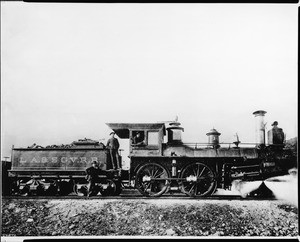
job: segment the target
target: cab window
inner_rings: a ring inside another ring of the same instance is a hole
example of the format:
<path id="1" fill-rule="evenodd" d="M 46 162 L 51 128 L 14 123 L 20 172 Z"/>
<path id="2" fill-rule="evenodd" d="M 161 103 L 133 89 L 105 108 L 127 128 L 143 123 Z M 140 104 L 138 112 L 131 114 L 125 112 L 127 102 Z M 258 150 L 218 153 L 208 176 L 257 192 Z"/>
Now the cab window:
<path id="1" fill-rule="evenodd" d="M 132 131 L 132 137 L 131 142 L 133 146 L 138 146 L 145 145 L 145 135 L 144 131 L 138 130 L 134 131 Z"/>
<path id="2" fill-rule="evenodd" d="M 159 142 L 159 132 L 155 131 L 149 131 L 148 134 L 148 145 L 151 146 L 158 146 Z"/>
<path id="3" fill-rule="evenodd" d="M 173 130 L 173 140 L 176 141 L 181 141 L 181 133 L 182 131 L 178 129 L 179 130 Z"/>

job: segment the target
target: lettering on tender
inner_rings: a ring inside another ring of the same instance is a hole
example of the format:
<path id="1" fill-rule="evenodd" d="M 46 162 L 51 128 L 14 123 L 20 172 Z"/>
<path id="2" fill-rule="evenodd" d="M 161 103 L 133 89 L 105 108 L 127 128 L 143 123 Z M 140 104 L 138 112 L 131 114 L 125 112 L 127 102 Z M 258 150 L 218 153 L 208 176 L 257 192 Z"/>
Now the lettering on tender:
<path id="1" fill-rule="evenodd" d="M 46 157 L 42 157 L 41 162 L 43 163 L 47 163 L 47 158 Z"/>
<path id="2" fill-rule="evenodd" d="M 98 162 L 98 161 L 97 157 L 91 157 L 91 162 L 95 161 Z"/>
<path id="3" fill-rule="evenodd" d="M 80 162 L 83 163 L 87 163 L 87 158 L 85 157 L 80 157 Z"/>
<path id="4" fill-rule="evenodd" d="M 67 157 L 61 157 L 61 163 L 66 163 L 67 161 Z"/>
<path id="5" fill-rule="evenodd" d="M 22 159 L 24 158 L 22 157 L 21 156 L 19 162 L 22 163 L 26 163 L 27 161 Z"/>
<path id="6" fill-rule="evenodd" d="M 52 157 L 52 163 L 57 163 L 58 162 L 58 158 L 56 157 Z"/>
<path id="7" fill-rule="evenodd" d="M 39 163 L 39 161 L 34 157 L 31 161 L 31 163 Z"/>
<path id="8" fill-rule="evenodd" d="M 73 164 L 77 163 L 75 162 L 84 164 L 91 163 L 94 161 L 98 162 L 98 157 L 68 157 L 64 156 L 59 158 L 59 157 L 41 157 L 41 160 L 37 159 L 39 158 L 34 157 L 30 160 L 29 161 L 25 160 L 25 158 L 21 156 L 19 159 L 19 163 L 23 164 L 26 163 L 30 162 L 31 163 L 46 163 L 50 162 L 55 163 L 59 162 L 59 159 L 61 163 L 73 163 Z"/>
<path id="9" fill-rule="evenodd" d="M 75 159 L 76 161 L 77 157 L 69 157 L 71 161 L 70 164 L 71 162 L 75 163 Z"/>

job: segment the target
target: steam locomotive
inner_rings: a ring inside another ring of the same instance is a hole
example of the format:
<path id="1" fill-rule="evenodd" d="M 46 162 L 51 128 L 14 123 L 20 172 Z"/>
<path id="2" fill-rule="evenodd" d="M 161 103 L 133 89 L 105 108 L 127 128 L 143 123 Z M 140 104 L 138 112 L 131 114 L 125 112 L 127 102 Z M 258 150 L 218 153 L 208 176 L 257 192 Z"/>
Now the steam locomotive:
<path id="1" fill-rule="evenodd" d="M 175 191 L 184 193 L 189 196 L 196 197 L 208 196 L 214 193 L 217 188 L 231 189 L 232 181 L 238 179 L 245 181 L 262 180 L 275 176 L 288 174 L 289 169 L 297 167 L 297 158 L 291 151 L 285 148 L 285 136 L 283 130 L 277 127 L 278 123 L 274 122 L 272 129 L 267 132 L 267 145 L 264 119 L 265 111 L 259 110 L 253 113 L 256 121 L 256 142 L 251 144 L 243 144 L 238 139 L 232 143 L 219 143 L 220 133 L 214 128 L 207 133 L 209 143 L 185 143 L 181 140 L 184 129 L 178 121 L 155 123 L 106 123 L 120 139 L 129 139 L 129 150 L 130 166 L 128 170 L 122 169 L 121 174 L 112 169 L 110 157 L 104 144 L 93 140 L 85 139 L 74 142 L 69 145 L 41 147 L 37 146 L 25 148 L 12 148 L 11 167 L 8 171 L 9 194 L 28 195 L 66 195 L 72 193 L 79 195 L 86 195 L 88 183 L 86 179 L 85 169 L 91 165 L 93 161 L 97 161 L 101 170 L 95 191 L 95 195 L 100 193 L 104 196 L 119 196 L 123 189 L 137 189 L 143 196 L 158 197 L 166 193 Z M 133 139 L 138 132 L 142 142 L 136 144 Z"/>

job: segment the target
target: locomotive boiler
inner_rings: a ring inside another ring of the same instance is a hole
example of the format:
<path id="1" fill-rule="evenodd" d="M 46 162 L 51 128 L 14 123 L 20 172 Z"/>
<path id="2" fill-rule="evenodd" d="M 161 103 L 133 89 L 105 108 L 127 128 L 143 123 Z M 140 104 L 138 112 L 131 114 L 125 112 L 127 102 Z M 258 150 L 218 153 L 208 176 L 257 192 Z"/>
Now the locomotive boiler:
<path id="1" fill-rule="evenodd" d="M 119 195 L 122 189 L 135 188 L 144 196 L 157 197 L 169 192 L 182 192 L 189 196 L 208 196 L 212 194 L 219 188 L 230 189 L 233 180 L 239 179 L 245 181 L 262 180 L 275 176 L 288 174 L 289 169 L 297 167 L 297 158 L 291 151 L 285 148 L 285 141 L 283 130 L 277 127 L 278 123 L 274 122 L 274 126 L 267 134 L 268 139 L 266 143 L 266 133 L 264 121 L 265 111 L 260 110 L 253 113 L 256 120 L 256 142 L 251 144 L 243 144 L 238 140 L 231 143 L 221 143 L 219 139 L 221 135 L 215 128 L 206 133 L 208 139 L 208 143 L 185 143 L 182 139 L 182 133 L 184 129 L 178 121 L 153 123 L 106 123 L 120 139 L 129 139 L 129 155 L 130 163 L 129 170 L 122 170 L 121 176 L 111 170 L 110 160 L 105 145 L 96 141 L 88 140 L 82 140 L 65 147 L 12 148 L 12 166 L 9 172 L 9 176 L 11 187 L 10 191 L 14 194 L 34 193 L 41 194 L 49 193 L 68 194 L 72 192 L 80 195 L 85 194 L 87 183 L 85 176 L 85 170 L 95 159 L 99 164 L 102 172 L 97 186 L 100 193 L 107 196 Z M 137 136 L 142 142 L 135 142 Z"/>

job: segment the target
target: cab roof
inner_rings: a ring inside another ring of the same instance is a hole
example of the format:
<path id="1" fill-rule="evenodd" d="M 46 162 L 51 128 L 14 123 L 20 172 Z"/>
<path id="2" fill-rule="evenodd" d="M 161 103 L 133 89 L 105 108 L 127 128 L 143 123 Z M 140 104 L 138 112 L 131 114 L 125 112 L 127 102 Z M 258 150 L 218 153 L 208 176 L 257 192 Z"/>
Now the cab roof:
<path id="1" fill-rule="evenodd" d="M 165 123 L 106 123 L 117 135 L 120 138 L 124 139 L 129 138 L 129 131 L 132 130 L 158 130 L 162 129 L 164 135 L 166 134 L 165 127 Z"/>

